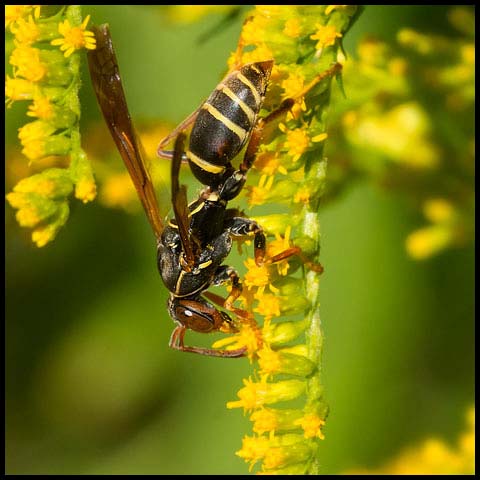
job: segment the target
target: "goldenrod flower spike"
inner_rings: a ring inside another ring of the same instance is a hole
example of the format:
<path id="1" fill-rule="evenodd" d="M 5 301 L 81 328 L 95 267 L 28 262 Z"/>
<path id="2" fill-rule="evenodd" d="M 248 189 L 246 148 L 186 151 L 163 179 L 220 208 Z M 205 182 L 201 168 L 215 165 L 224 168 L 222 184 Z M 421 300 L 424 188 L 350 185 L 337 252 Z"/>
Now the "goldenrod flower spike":
<path id="1" fill-rule="evenodd" d="M 255 351 L 249 350 L 249 357 L 258 363 L 257 369 L 238 392 L 238 400 L 228 402 L 227 408 L 241 408 L 252 413 L 253 431 L 260 436 L 245 437 L 242 449 L 236 453 L 250 464 L 250 469 L 259 462 L 261 474 L 314 473 L 318 471 L 316 455 L 319 441 L 324 438 L 323 431 L 327 410 L 319 375 L 322 338 L 318 305 L 319 266 L 314 262 L 319 250 L 318 202 L 324 188 L 325 174 L 324 144 L 327 137 L 325 115 L 332 79 L 340 74 L 341 68 L 337 61 L 340 42 L 349 26 L 356 7 L 330 6 L 257 6 L 244 24 L 238 47 L 229 60 L 230 67 L 253 61 L 273 58 L 275 62 L 266 101 L 271 110 L 288 98 L 295 101 L 290 112 L 271 128 L 271 136 L 266 135 L 253 167 L 259 174 L 257 182 L 252 171 L 247 188 L 248 203 L 253 208 L 258 205 L 280 206 L 284 212 L 260 216 L 252 215 L 275 239 L 268 240 L 266 262 L 259 267 L 251 257 L 245 261 L 247 271 L 243 278 L 245 303 L 241 306 L 263 320 L 257 330 L 261 338 Z M 252 327 L 240 325 L 240 330 L 230 342 L 235 349 L 241 343 L 242 331 Z M 302 319 L 277 321 L 281 316 L 299 315 Z M 302 265 L 311 265 L 300 278 L 296 274 Z M 296 409 L 287 405 L 296 399 Z M 281 255 L 290 251 L 301 256 Z M 277 258 L 277 263 L 268 262 L 268 258 Z"/>
<path id="2" fill-rule="evenodd" d="M 18 210 L 16 216 L 20 225 L 34 229 L 32 233 L 32 240 L 39 248 L 52 241 L 69 216 L 68 196 L 74 191 L 77 198 L 85 203 L 95 198 L 96 190 L 91 165 L 81 148 L 79 131 L 80 109 L 78 95 L 80 84 L 80 60 L 77 51 L 82 48 L 89 49 L 96 48 L 93 33 L 86 30 L 90 15 L 82 20 L 80 6 L 60 7 L 54 16 L 40 18 L 40 6 L 5 6 L 6 24 L 14 38 L 14 48 L 8 60 L 12 68 L 12 76 L 6 75 L 5 92 L 8 107 L 15 101 L 31 101 L 26 115 L 35 119 L 19 128 L 18 137 L 23 148 L 22 152 L 31 163 L 53 155 L 60 160 L 66 157 L 71 161 L 67 169 L 50 168 L 20 181 L 6 197 L 12 206 Z M 60 33 L 62 38 L 51 40 Z M 55 50 L 49 45 L 61 47 Z"/>

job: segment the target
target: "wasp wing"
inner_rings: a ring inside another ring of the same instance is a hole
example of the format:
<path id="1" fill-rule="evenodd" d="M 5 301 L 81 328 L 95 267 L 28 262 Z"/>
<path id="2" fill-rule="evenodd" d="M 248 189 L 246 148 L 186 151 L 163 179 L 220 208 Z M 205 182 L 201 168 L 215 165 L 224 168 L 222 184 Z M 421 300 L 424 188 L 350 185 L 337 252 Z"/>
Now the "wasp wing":
<path id="1" fill-rule="evenodd" d="M 176 137 L 171 170 L 171 188 L 172 202 L 175 218 L 178 228 L 186 263 L 186 270 L 192 270 L 196 256 L 194 250 L 195 244 L 192 242 L 196 241 L 189 231 L 190 226 L 189 211 L 186 192 L 186 185 L 179 185 L 179 174 L 182 158 L 185 135 L 181 133 Z"/>
<path id="2" fill-rule="evenodd" d="M 157 240 L 161 237 L 164 227 L 164 223 L 160 215 L 158 203 L 153 184 L 143 159 L 141 144 L 137 138 L 130 116 L 108 25 L 102 25 L 98 27 L 92 27 L 96 40 L 96 49 L 88 51 L 88 61 L 91 79 L 103 116 L 130 175 Z"/>

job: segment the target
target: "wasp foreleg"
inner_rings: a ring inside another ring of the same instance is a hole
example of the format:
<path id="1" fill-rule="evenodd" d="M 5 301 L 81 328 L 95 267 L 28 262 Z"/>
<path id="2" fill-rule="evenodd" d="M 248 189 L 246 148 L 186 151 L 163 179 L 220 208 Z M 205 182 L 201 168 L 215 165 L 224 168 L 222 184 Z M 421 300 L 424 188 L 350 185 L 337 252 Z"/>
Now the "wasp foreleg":
<path id="1" fill-rule="evenodd" d="M 227 283 L 231 284 L 231 290 L 227 298 L 222 305 L 228 310 L 232 310 L 233 306 L 233 302 L 241 295 L 242 291 L 242 285 L 238 274 L 234 268 L 226 265 L 221 265 L 223 266 L 218 267 L 215 273 L 215 276 L 212 284 L 216 286 L 223 285 Z"/>
<path id="2" fill-rule="evenodd" d="M 254 236 L 254 252 L 256 265 L 261 266 L 264 261 L 266 245 L 266 239 L 261 226 L 255 221 L 251 219 L 242 217 L 233 217 L 227 221 L 225 226 L 231 235 L 236 236 Z"/>
<path id="3" fill-rule="evenodd" d="M 246 346 L 240 349 L 230 350 L 219 350 L 197 347 L 185 346 L 183 342 L 187 328 L 179 324 L 173 331 L 170 339 L 169 346 L 173 349 L 185 352 L 189 352 L 207 356 L 230 358 L 236 358 L 245 356 L 246 350 Z"/>

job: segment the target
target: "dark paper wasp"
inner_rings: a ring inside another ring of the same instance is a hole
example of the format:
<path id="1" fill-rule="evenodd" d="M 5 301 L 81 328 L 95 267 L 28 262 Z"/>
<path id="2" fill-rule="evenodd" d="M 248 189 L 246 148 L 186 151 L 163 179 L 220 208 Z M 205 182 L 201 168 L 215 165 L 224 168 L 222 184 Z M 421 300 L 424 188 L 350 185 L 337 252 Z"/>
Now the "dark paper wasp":
<path id="1" fill-rule="evenodd" d="M 205 291 L 212 285 L 232 284 L 231 292 L 222 305 L 225 309 L 240 312 L 231 305 L 241 293 L 241 284 L 237 272 L 231 267 L 222 264 L 232 248 L 232 237 L 254 236 L 255 262 L 260 266 L 265 260 L 265 236 L 261 227 L 253 220 L 240 216 L 238 210 L 227 208 L 227 203 L 238 195 L 244 185 L 247 173 L 253 164 L 265 124 L 287 111 L 294 103 L 289 98 L 276 110 L 263 119 L 258 119 L 273 64 L 272 60 L 247 64 L 227 75 L 205 102 L 159 144 L 159 155 L 171 159 L 171 196 L 174 218 L 167 222 L 162 220 L 153 185 L 141 153 L 141 147 L 135 133 L 127 106 L 117 62 L 108 26 L 94 27 L 97 49 L 88 52 L 90 74 L 101 110 L 114 140 L 133 181 L 157 240 L 158 267 L 163 281 L 169 291 L 168 310 L 176 325 L 170 340 L 170 347 L 178 350 L 223 357 L 239 357 L 245 355 L 245 349 L 219 350 L 184 345 L 184 337 L 187 329 L 205 333 L 215 331 L 230 333 L 237 331 L 234 321 L 227 313 L 216 308 L 206 298 L 218 303 L 219 297 Z M 185 186 L 179 184 L 180 164 L 186 160 L 194 175 L 205 187 L 196 200 L 188 205 Z M 267 260 L 271 263 L 301 252 L 296 246 Z M 246 146 L 240 167 L 235 169 L 230 161 Z M 185 130 L 192 125 L 188 147 L 184 153 Z M 175 138 L 175 145 L 173 153 L 161 149 Z"/>

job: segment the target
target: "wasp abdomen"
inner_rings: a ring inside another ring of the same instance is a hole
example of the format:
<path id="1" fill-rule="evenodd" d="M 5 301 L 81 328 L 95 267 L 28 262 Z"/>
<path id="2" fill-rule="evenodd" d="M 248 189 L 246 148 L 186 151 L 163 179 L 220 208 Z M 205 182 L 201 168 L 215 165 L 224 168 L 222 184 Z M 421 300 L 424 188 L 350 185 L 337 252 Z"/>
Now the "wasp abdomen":
<path id="1" fill-rule="evenodd" d="M 258 114 L 262 105 L 273 61 L 267 61 L 248 64 L 233 72 L 224 79 L 201 107 L 191 132 L 189 148 L 186 152 L 193 174 L 203 183 L 213 186 L 222 182 L 226 175 L 231 174 L 230 162 L 240 151 L 250 136 Z"/>

